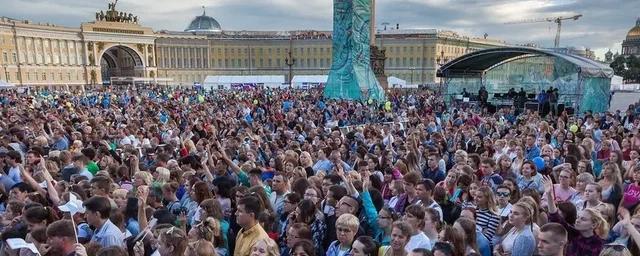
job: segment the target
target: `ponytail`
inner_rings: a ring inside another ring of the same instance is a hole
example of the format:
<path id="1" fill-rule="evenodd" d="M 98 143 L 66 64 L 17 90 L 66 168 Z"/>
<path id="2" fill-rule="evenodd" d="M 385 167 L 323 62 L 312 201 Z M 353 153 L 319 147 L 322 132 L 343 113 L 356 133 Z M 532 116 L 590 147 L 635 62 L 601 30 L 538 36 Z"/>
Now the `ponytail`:
<path id="1" fill-rule="evenodd" d="M 59 219 L 51 207 L 44 206 L 35 206 L 37 207 L 32 207 L 28 209 L 24 212 L 24 216 L 27 221 L 34 223 L 40 223 L 44 221 L 46 221 L 46 225 L 50 224 Z"/>

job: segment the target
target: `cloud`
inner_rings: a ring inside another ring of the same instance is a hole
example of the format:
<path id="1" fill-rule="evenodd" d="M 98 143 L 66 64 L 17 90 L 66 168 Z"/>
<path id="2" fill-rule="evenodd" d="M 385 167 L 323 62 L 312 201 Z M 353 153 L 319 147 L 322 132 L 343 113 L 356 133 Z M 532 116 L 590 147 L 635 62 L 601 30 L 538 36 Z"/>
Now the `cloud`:
<path id="1" fill-rule="evenodd" d="M 634 24 L 640 9 L 640 1 L 634 0 L 377 0 L 377 23 L 388 22 L 392 24 L 399 24 L 403 28 L 430 28 L 447 29 L 478 37 L 488 32 L 490 38 L 500 39 L 515 44 L 534 43 L 547 47 L 552 46 L 556 31 L 556 24 L 548 22 L 517 24 L 503 24 L 511 21 L 582 14 L 582 18 L 577 21 L 569 21 L 562 23 L 561 46 L 583 46 L 594 49 L 602 55 L 610 47 L 614 52 L 620 50 L 620 43 Z M 117 3 L 119 9 L 139 16 L 142 24 L 157 30 L 164 29 L 182 31 L 194 17 L 202 13 L 202 5 L 207 6 L 207 14 L 217 19 L 225 30 L 282 30 L 303 29 L 332 30 L 332 0 L 272 0 L 268 1 L 250 0 L 176 0 L 122 0 Z M 92 21 L 97 11 L 106 9 L 107 1 L 63 0 L 52 1 L 40 0 L 2 0 L 0 15 L 21 19 L 28 19 L 38 22 L 47 22 L 70 27 L 79 27 L 81 22 Z"/>

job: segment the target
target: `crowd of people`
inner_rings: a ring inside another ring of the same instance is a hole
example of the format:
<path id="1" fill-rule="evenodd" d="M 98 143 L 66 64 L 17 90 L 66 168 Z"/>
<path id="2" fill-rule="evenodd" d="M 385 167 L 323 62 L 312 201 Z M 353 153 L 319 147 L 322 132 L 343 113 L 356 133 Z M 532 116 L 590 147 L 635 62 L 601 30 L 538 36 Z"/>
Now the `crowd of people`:
<path id="1" fill-rule="evenodd" d="M 386 102 L 324 100 L 321 90 L 274 90 L 214 91 L 162 88 L 103 88 L 89 91 L 69 92 L 39 91 L 24 95 L 11 91 L 0 92 L 0 255 L 66 255 L 259 256 L 394 256 L 541 255 L 545 256 L 640 255 L 640 103 L 629 106 L 628 111 L 569 115 L 565 112 L 545 115 L 509 106 L 490 113 L 485 109 L 444 104 L 442 96 L 428 90 L 390 91 Z"/>

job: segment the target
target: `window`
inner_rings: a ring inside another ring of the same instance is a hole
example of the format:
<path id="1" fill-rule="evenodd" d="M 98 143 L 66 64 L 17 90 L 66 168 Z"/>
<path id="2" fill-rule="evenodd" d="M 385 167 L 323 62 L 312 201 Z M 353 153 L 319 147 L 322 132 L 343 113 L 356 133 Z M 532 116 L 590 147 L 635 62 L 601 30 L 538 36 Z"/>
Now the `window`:
<path id="1" fill-rule="evenodd" d="M 42 74 L 42 78 L 43 82 L 45 80 L 47 80 L 47 76 L 45 72 L 43 72 Z"/>
<path id="2" fill-rule="evenodd" d="M 8 54 L 5 52 L 3 52 L 3 63 L 8 63 Z"/>
<path id="3" fill-rule="evenodd" d="M 281 59 L 276 59 L 276 63 L 277 65 L 275 66 L 280 67 L 281 65 Z"/>

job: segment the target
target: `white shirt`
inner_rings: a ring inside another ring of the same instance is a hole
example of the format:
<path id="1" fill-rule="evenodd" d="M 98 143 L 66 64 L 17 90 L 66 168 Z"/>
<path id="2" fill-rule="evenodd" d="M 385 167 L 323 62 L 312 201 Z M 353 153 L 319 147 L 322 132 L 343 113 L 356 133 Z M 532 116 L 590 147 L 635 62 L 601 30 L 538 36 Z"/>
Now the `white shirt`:
<path id="1" fill-rule="evenodd" d="M 512 205 L 513 204 L 509 203 L 503 208 L 498 208 L 498 212 L 501 218 L 502 217 L 508 217 L 512 209 Z"/>
<path id="2" fill-rule="evenodd" d="M 410 240 L 405 247 L 405 251 L 410 252 L 417 248 L 425 248 L 429 250 L 433 249 L 432 248 L 430 240 L 421 230 L 418 234 L 411 236 Z"/>
<path id="3" fill-rule="evenodd" d="M 443 213 L 440 205 L 434 200 L 433 200 L 431 204 L 427 206 L 428 205 L 422 204 L 428 208 L 432 208 L 439 212 L 440 217 L 440 221 L 443 222 Z"/>

